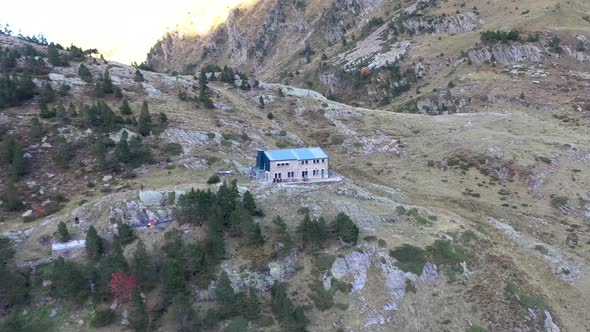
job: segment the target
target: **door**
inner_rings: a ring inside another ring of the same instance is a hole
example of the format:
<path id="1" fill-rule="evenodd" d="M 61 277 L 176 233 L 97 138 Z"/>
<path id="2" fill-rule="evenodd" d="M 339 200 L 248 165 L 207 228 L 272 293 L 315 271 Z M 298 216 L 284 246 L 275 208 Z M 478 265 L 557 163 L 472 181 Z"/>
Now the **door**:
<path id="1" fill-rule="evenodd" d="M 322 169 L 321 172 L 321 178 L 324 178 L 324 169 Z"/>

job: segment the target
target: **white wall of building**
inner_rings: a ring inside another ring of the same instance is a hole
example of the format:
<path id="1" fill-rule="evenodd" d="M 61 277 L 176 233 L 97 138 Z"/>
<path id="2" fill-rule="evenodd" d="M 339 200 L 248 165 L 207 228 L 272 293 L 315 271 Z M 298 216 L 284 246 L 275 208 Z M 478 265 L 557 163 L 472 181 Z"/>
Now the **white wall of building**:
<path id="1" fill-rule="evenodd" d="M 269 181 L 273 181 L 273 179 L 282 179 L 283 182 L 295 179 L 301 181 L 304 177 L 311 179 L 315 179 L 328 178 L 329 158 L 323 159 L 299 160 L 279 161 L 271 161 L 270 164 Z"/>

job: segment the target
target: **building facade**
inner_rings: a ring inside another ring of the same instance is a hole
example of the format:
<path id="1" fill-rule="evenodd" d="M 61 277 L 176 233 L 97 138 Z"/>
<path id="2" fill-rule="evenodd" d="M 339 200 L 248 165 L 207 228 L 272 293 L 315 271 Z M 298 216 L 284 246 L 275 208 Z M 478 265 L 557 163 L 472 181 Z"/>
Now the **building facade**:
<path id="1" fill-rule="evenodd" d="M 268 151 L 258 150 L 257 159 L 255 170 L 257 178 L 263 181 L 274 182 L 294 182 L 329 178 L 329 157 L 320 147 L 313 147 L 311 148 L 289 149 Z"/>

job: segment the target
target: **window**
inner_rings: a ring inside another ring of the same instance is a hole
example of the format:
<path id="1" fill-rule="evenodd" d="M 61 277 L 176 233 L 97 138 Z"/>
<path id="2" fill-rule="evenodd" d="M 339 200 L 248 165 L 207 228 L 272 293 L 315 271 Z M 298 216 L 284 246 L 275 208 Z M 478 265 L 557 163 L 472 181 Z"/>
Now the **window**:
<path id="1" fill-rule="evenodd" d="M 325 161 L 325 159 L 322 159 L 322 163 L 326 162 Z"/>

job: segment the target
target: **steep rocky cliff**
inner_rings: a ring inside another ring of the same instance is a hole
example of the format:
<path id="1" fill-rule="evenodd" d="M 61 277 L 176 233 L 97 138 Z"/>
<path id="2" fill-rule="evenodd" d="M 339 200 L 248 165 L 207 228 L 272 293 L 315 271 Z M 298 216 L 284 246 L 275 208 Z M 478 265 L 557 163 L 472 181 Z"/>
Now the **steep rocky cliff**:
<path id="1" fill-rule="evenodd" d="M 347 31 L 353 28 L 377 9 L 381 8 L 383 0 L 331 0 L 327 1 L 313 0 L 309 1 L 303 0 L 292 1 L 288 0 L 263 0 L 250 7 L 235 9 L 228 17 L 226 22 L 203 37 L 186 35 L 179 32 L 171 32 L 158 41 L 148 54 L 147 64 L 157 71 L 191 73 L 206 64 L 227 65 L 243 71 L 257 73 L 262 75 L 278 63 L 292 63 L 305 62 L 305 50 L 311 51 L 309 44 L 328 46 L 339 42 Z"/>

